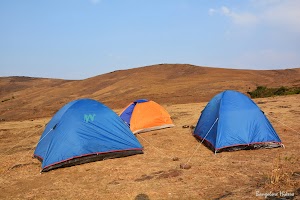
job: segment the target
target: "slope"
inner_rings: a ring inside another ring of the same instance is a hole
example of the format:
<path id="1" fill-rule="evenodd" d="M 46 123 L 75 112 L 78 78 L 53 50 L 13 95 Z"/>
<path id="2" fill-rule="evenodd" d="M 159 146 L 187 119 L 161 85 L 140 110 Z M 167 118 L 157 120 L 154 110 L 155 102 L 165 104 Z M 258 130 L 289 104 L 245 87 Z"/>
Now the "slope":
<path id="1" fill-rule="evenodd" d="M 169 104 L 186 103 L 207 101 L 217 93 L 226 89 L 231 89 L 240 91 L 244 93 L 255 88 L 259 85 L 264 85 L 269 87 L 288 86 L 300 86 L 300 68 L 281 70 L 243 70 L 216 68 L 203 67 L 184 64 L 160 64 L 156 65 L 143 67 L 133 69 L 116 71 L 82 80 L 71 81 L 31 78 L 24 80 L 22 78 L 13 77 L 14 81 L 20 83 L 15 86 L 11 84 L 7 84 L 10 77 L 0 79 L 1 92 L 0 93 L 1 100 L 8 100 L 0 103 L 0 118 L 3 120 L 9 120 L 32 119 L 51 116 L 63 105 L 72 100 L 79 98 L 92 98 L 100 101 L 113 108 L 122 108 L 132 101 L 139 98 L 148 98 L 163 104 Z"/>

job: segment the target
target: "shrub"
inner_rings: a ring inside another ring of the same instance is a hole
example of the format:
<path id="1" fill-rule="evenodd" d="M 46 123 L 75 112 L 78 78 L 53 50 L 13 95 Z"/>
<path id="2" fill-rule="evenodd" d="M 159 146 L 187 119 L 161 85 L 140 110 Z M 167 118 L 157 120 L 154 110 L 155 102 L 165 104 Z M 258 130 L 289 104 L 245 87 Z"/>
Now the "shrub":
<path id="1" fill-rule="evenodd" d="M 260 98 L 265 97 L 278 96 L 285 95 L 300 94 L 300 87 L 293 87 L 289 88 L 282 86 L 278 88 L 268 88 L 265 86 L 257 86 L 257 87 L 255 90 L 247 92 L 251 97 L 252 98 Z"/>

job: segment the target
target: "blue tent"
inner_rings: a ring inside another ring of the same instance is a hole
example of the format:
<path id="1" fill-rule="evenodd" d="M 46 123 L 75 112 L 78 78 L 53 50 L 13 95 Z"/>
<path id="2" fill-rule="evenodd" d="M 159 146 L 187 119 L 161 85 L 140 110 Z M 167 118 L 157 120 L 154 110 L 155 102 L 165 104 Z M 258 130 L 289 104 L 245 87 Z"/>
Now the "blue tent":
<path id="1" fill-rule="evenodd" d="M 245 95 L 239 92 L 228 90 L 214 96 L 203 110 L 199 120 L 194 131 L 194 136 L 201 141 L 202 141 L 215 152 L 228 151 L 244 149 L 267 148 L 280 147 L 282 144 L 280 139 L 268 119 L 256 104 L 249 98 Z"/>
<path id="2" fill-rule="evenodd" d="M 142 147 L 134 135 L 118 115 L 109 108 L 97 101 L 89 99 L 78 99 L 67 104 L 56 113 L 46 127 L 39 141 L 34 153 L 34 157 L 38 158 L 42 163 L 42 173 L 59 167 L 65 167 L 93 161 L 126 156 L 142 153 Z"/>

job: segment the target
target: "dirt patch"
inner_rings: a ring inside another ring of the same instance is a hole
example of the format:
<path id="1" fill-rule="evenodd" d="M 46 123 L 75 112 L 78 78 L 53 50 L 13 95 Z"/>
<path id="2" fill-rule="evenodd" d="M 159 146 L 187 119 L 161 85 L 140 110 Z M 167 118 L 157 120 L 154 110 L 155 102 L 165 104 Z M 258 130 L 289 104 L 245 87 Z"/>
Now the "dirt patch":
<path id="1" fill-rule="evenodd" d="M 19 168 L 30 165 L 40 165 L 37 163 L 31 162 L 31 163 L 17 164 L 12 166 L 10 169 L 14 169 Z"/>
<path id="2" fill-rule="evenodd" d="M 258 101 L 257 104 L 264 104 L 268 102 Z"/>
<path id="3" fill-rule="evenodd" d="M 145 175 L 146 174 L 143 175 L 139 178 L 134 180 L 137 182 L 145 181 L 146 180 L 150 180 L 154 178 L 153 176 Z"/>
<path id="4" fill-rule="evenodd" d="M 282 108 L 291 108 L 290 104 L 289 106 L 283 105 L 277 107 Z"/>
<path id="5" fill-rule="evenodd" d="M 290 110 L 290 112 L 298 115 L 300 114 L 300 111 L 298 110 Z"/>
<path id="6" fill-rule="evenodd" d="M 234 193 L 227 191 L 225 191 L 225 194 L 221 195 L 221 196 L 214 199 L 215 200 L 219 200 L 223 199 L 232 195 Z"/>
<path id="7" fill-rule="evenodd" d="M 119 180 L 114 180 L 110 182 L 107 184 L 114 185 L 119 185 L 120 184 Z"/>
<path id="8" fill-rule="evenodd" d="M 182 171 L 180 170 L 174 169 L 172 169 L 166 172 L 164 172 L 158 175 L 157 179 L 160 179 L 171 178 L 180 176 L 182 173 Z"/>
<path id="9" fill-rule="evenodd" d="M 12 148 L 9 148 L 5 150 L 3 151 L 5 151 L 7 155 L 12 155 L 19 152 L 24 152 L 29 153 L 27 152 L 33 150 L 33 149 L 32 147 L 28 147 L 23 145 L 18 145 Z"/>
<path id="10" fill-rule="evenodd" d="M 181 175 L 182 175 L 182 171 L 180 170 L 174 169 L 173 169 L 166 171 L 162 171 L 154 172 L 149 175 L 144 174 L 139 178 L 134 180 L 137 182 L 149 180 L 154 179 L 165 179 L 170 178 L 177 177 Z"/>

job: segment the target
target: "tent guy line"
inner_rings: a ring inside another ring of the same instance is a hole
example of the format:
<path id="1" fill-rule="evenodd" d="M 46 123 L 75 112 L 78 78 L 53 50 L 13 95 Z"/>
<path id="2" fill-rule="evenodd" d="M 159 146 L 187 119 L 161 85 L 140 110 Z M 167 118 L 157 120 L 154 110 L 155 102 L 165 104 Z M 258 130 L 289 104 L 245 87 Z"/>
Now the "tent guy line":
<path id="1" fill-rule="evenodd" d="M 16 144 L 12 147 L 8 149 L 8 150 L 1 154 L 3 154 L 4 155 L 9 152 L 18 145 L 26 139 L 27 139 L 32 136 L 36 133 L 38 132 L 43 128 L 45 128 L 43 126 L 41 127 L 36 131 L 26 137 L 21 140 Z"/>
<path id="2" fill-rule="evenodd" d="M 187 164 L 188 166 L 188 164 L 194 156 L 197 151 L 201 145 L 202 144 L 209 133 L 214 126 L 216 122 L 217 122 L 219 118 L 217 118 L 209 130 L 205 136 L 199 144 L 197 144 L 197 146 L 195 150 L 192 155 L 186 163 L 185 162 L 183 169 Z M 216 152 L 215 153 L 216 155 Z"/>
<path id="3" fill-rule="evenodd" d="M 284 123 L 276 119 L 270 115 L 267 116 L 274 120 L 288 128 L 296 133 L 300 135 L 300 132 L 297 131 Z"/>
<path id="4" fill-rule="evenodd" d="M 141 134 L 137 134 L 137 137 L 139 137 L 149 144 L 158 152 L 162 154 L 164 158 L 173 159 L 174 157 L 175 156 L 170 156 L 168 155 L 160 149 L 156 147 L 148 141 L 143 137 L 142 138 Z"/>

